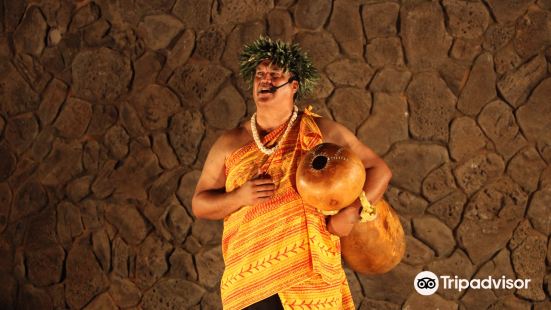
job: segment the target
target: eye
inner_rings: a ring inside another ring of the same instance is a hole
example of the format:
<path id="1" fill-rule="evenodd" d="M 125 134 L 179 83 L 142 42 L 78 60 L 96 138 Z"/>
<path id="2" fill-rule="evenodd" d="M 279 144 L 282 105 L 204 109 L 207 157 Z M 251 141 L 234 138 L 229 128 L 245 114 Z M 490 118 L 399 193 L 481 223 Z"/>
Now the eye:
<path id="1" fill-rule="evenodd" d="M 256 78 L 260 79 L 264 77 L 264 73 L 262 72 L 256 72 L 255 77 Z"/>
<path id="2" fill-rule="evenodd" d="M 271 76 L 273 79 L 277 79 L 281 78 L 282 74 L 283 73 L 277 72 L 273 72 L 272 74 L 271 72 Z"/>

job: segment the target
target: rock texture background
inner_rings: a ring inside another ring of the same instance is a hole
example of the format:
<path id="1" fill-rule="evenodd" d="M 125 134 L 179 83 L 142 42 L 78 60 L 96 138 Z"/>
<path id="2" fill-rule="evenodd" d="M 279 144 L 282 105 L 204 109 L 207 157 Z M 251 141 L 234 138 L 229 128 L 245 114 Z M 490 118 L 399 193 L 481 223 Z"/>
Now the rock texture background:
<path id="1" fill-rule="evenodd" d="M 237 56 L 242 46 L 262 34 L 300 43 L 323 74 L 317 93 L 301 104 L 312 104 L 317 112 L 345 124 L 389 163 L 395 175 L 386 196 L 401 216 L 407 235 L 407 252 L 402 263 L 386 275 L 364 276 L 346 270 L 357 307 L 364 309 L 549 309 L 551 288 L 551 129 L 551 0 L 422 1 L 318 0 L 93 0 L 0 0 L 0 138 L 0 309 L 221 309 L 218 284 L 223 267 L 220 245 L 222 223 L 194 219 L 189 202 L 209 148 L 220 133 L 252 115 L 254 108 L 249 91 L 237 75 Z M 533 279 L 529 290 L 442 290 L 428 298 L 413 292 L 412 279 L 422 269 L 467 278 L 488 276 Z"/>

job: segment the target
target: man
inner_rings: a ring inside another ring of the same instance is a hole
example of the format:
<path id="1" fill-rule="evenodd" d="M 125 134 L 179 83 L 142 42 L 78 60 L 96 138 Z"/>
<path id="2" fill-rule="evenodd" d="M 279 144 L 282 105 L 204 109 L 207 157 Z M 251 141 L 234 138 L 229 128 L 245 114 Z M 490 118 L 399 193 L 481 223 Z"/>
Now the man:
<path id="1" fill-rule="evenodd" d="M 354 309 L 353 303 L 341 262 L 339 237 L 348 235 L 354 224 L 358 222 L 361 205 L 359 201 L 327 218 L 314 207 L 302 202 L 294 184 L 297 165 L 301 158 L 309 149 L 322 142 L 330 142 L 348 147 L 360 157 L 365 166 L 367 176 L 364 188 L 367 199 L 374 202 L 381 198 L 391 177 L 390 169 L 378 156 L 342 125 L 328 119 L 319 117 L 307 109 L 300 113 L 294 104 L 312 90 L 318 73 L 298 46 L 262 37 L 245 48 L 241 55 L 241 74 L 246 81 L 252 83 L 253 98 L 256 105 L 256 112 L 250 120 L 223 134 L 211 147 L 192 201 L 194 215 L 199 218 L 224 221 L 222 248 L 226 267 L 221 282 L 222 303 L 225 309 L 292 309 L 307 305 L 314 309 Z"/>

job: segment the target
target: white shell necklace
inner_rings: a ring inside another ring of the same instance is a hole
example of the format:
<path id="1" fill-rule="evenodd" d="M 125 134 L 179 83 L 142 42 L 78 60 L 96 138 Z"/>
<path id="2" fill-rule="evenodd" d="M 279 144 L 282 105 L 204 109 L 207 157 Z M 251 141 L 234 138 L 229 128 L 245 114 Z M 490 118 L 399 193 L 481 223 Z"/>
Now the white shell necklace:
<path id="1" fill-rule="evenodd" d="M 278 149 L 279 143 L 274 146 L 275 147 L 269 148 L 265 147 L 261 141 L 257 130 L 256 119 L 256 111 L 251 118 L 251 129 L 253 138 L 255 143 L 262 153 L 267 155 L 271 155 Z M 292 126 L 298 115 L 298 107 L 294 104 L 293 113 L 283 134 L 281 137 L 280 142 L 284 140 L 286 136 L 289 132 Z"/>

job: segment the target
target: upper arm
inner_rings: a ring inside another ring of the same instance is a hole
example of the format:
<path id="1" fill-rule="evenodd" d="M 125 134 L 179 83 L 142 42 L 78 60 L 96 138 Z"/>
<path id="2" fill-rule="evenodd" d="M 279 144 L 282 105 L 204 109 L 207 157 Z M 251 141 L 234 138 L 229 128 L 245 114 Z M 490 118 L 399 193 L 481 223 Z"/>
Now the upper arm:
<path id="1" fill-rule="evenodd" d="M 371 149 L 357 138 L 348 128 L 338 123 L 327 118 L 318 118 L 317 122 L 323 137 L 324 142 L 332 143 L 347 147 L 353 151 L 362 161 L 366 168 L 370 168 L 377 165 L 386 165 L 382 159 Z"/>
<path id="2" fill-rule="evenodd" d="M 195 190 L 194 196 L 204 191 L 224 188 L 226 179 L 225 172 L 225 160 L 228 153 L 228 142 L 229 138 L 226 133 L 215 141 L 208 154 L 204 164 L 203 169 Z"/>

